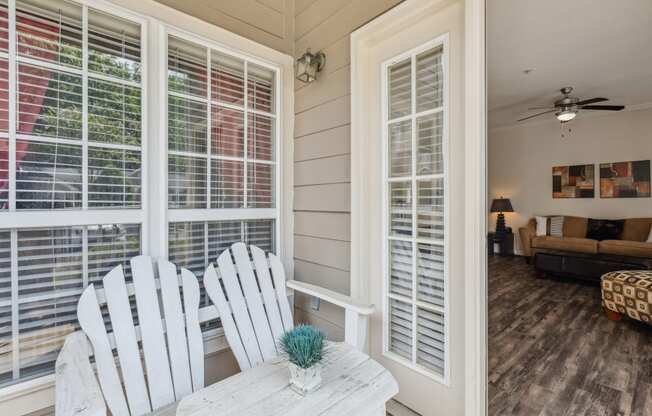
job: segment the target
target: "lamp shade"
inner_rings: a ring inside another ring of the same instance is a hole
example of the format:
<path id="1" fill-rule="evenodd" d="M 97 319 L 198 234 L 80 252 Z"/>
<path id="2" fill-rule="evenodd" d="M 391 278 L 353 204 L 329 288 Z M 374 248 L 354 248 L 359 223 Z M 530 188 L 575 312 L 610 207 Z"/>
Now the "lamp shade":
<path id="1" fill-rule="evenodd" d="M 491 211 L 492 213 L 497 212 L 514 212 L 513 208 L 509 199 L 500 197 L 502 198 L 492 200 Z"/>

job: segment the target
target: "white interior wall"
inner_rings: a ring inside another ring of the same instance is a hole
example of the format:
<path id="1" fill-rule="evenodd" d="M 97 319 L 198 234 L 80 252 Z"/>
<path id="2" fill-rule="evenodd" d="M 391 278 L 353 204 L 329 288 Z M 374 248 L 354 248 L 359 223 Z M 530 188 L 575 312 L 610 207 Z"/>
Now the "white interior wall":
<path id="1" fill-rule="evenodd" d="M 586 115 L 581 114 L 569 126 L 572 132 L 565 138 L 561 138 L 560 123 L 553 120 L 533 123 L 491 130 L 488 137 L 489 201 L 500 196 L 510 198 L 515 212 L 506 214 L 507 225 L 515 229 L 526 224 L 531 216 L 559 214 L 611 219 L 652 216 L 652 198 L 635 198 L 601 199 L 599 189 L 599 163 L 652 159 L 652 108 L 642 110 Z M 595 164 L 595 197 L 583 199 L 552 199 L 552 166 Z M 489 214 L 489 227 L 495 229 L 496 214 Z"/>

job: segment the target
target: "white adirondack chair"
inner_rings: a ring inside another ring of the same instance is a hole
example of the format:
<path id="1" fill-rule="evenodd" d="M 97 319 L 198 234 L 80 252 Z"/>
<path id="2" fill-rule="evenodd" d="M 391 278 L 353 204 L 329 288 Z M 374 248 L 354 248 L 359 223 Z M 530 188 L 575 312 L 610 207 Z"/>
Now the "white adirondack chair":
<path id="1" fill-rule="evenodd" d="M 204 275 L 204 285 L 211 300 L 217 306 L 227 340 L 242 370 L 253 367 L 278 355 L 277 341 L 284 332 L 293 327 L 292 312 L 288 301 L 286 287 L 336 305 L 345 308 L 345 342 L 361 350 L 365 348 L 369 315 L 374 311 L 373 306 L 362 303 L 348 296 L 310 284 L 293 280 L 286 281 L 284 270 L 280 259 L 272 253 L 266 254 L 258 247 L 251 245 L 248 250 L 244 243 L 235 243 L 218 257 L 219 276 L 214 266 L 210 264 Z M 224 289 L 219 281 L 221 277 Z"/>
<path id="2" fill-rule="evenodd" d="M 341 294 L 305 283 L 285 280 L 283 267 L 278 257 L 251 245 L 253 268 L 245 244 L 237 243 L 220 255 L 218 262 L 228 297 L 228 302 L 223 294 L 215 268 L 210 265 L 203 278 L 209 296 L 216 305 L 199 308 L 199 288 L 197 279 L 192 272 L 182 268 L 180 280 L 173 264 L 164 260 L 158 260 L 158 280 L 154 274 L 152 258 L 140 255 L 131 260 L 133 283 L 126 283 L 121 266 L 116 267 L 103 278 L 103 290 L 90 285 L 80 297 L 77 311 L 81 330 L 68 336 L 56 362 L 56 416 L 106 416 L 108 408 L 113 416 L 137 416 L 168 409 L 183 397 L 203 387 L 204 375 L 204 353 L 200 323 L 220 317 L 228 340 L 240 366 L 244 370 L 276 355 L 276 340 L 281 333 L 293 326 L 287 288 L 315 296 L 346 309 L 345 341 L 360 349 L 364 348 L 369 316 L 373 311 L 373 306 L 363 304 Z M 135 295 L 138 325 L 134 326 L 129 299 L 130 295 Z M 101 308 L 107 305 L 112 330 L 106 330 Z M 114 349 L 118 352 L 119 372 L 113 353 Z M 181 304 L 179 286 L 183 288 L 183 310 Z M 231 260 L 231 251 L 236 259 L 235 266 Z M 90 357 L 95 359 L 96 375 Z M 163 313 L 159 304 L 159 289 Z M 138 342 L 142 343 L 142 358 Z M 140 359 L 144 358 L 145 372 Z"/>
<path id="3" fill-rule="evenodd" d="M 133 282 L 126 284 L 121 265 L 115 268 L 103 278 L 103 289 L 97 289 L 91 284 L 84 291 L 78 303 L 77 314 L 82 331 L 77 331 L 67 337 L 56 363 L 56 416 L 105 416 L 108 408 L 113 416 L 141 416 L 163 408 L 204 387 L 204 352 L 200 323 L 218 318 L 217 310 L 212 306 L 199 308 L 200 293 L 197 279 L 190 270 L 183 269 L 179 278 L 174 264 L 164 260 L 158 260 L 158 280 L 154 274 L 152 259 L 146 256 L 139 256 L 131 259 Z M 135 295 L 139 326 L 134 326 L 129 299 L 130 295 Z M 105 304 L 108 308 L 112 330 L 107 332 L 101 310 Z M 121 380 L 113 353 L 117 348 Z M 142 344 L 145 368 L 143 372 L 139 340 Z M 95 360 L 97 379 L 90 361 L 91 355 Z M 164 313 L 162 318 L 159 303 L 159 289 Z M 183 310 L 179 289 L 180 285 L 183 290 Z"/>

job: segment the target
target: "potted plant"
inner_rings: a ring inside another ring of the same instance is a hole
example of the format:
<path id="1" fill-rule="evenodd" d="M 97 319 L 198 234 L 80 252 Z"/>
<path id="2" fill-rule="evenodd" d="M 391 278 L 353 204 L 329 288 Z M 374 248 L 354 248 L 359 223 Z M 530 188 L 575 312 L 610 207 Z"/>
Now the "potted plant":
<path id="1" fill-rule="evenodd" d="M 325 336 L 320 330 L 313 326 L 309 325 L 299 325 L 292 330 L 285 332 L 281 338 L 280 343 L 281 350 L 286 356 L 289 362 L 288 366 L 290 373 L 290 385 L 292 389 L 302 395 L 304 395 L 315 390 L 320 387 L 322 381 L 321 376 L 321 361 L 323 356 L 323 352 Z"/>

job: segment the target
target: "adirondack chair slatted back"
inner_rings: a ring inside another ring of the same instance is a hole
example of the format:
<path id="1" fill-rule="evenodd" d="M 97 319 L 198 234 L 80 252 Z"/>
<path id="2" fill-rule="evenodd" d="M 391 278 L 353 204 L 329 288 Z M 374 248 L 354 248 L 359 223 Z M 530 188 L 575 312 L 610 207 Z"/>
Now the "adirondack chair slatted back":
<path id="1" fill-rule="evenodd" d="M 192 272 L 182 269 L 180 281 L 175 265 L 165 260 L 158 260 L 159 279 L 155 278 L 152 260 L 147 256 L 138 256 L 131 260 L 133 283 L 126 284 L 121 265 L 115 268 L 103 278 L 103 289 L 96 289 L 91 283 L 80 297 L 77 312 L 80 325 L 92 345 L 99 381 L 106 403 L 114 416 L 141 416 L 174 402 L 204 386 L 204 361 L 203 344 L 200 326 L 200 312 L 204 312 L 203 320 L 215 318 L 217 313 L 213 307 L 199 309 L 199 288 L 197 279 Z M 107 333 L 101 309 L 106 303 L 113 331 Z M 134 325 L 129 299 L 132 294 L 135 298 L 139 326 Z M 117 349 L 122 381 L 114 360 L 113 349 Z M 142 345 L 145 369 L 143 370 L 139 340 Z M 164 319 L 162 319 L 158 293 L 159 288 Z M 180 284 L 183 291 L 183 309 L 179 288 Z"/>
<path id="2" fill-rule="evenodd" d="M 293 328 L 292 315 L 287 295 L 284 269 L 279 258 L 271 252 L 268 256 L 260 248 L 250 245 L 251 259 L 245 243 L 235 243 L 218 257 L 217 261 L 220 277 L 212 264 L 206 271 L 204 277 L 204 284 L 209 297 L 217 307 L 227 340 L 242 370 L 253 367 L 278 355 L 277 342 L 284 331 Z"/>

